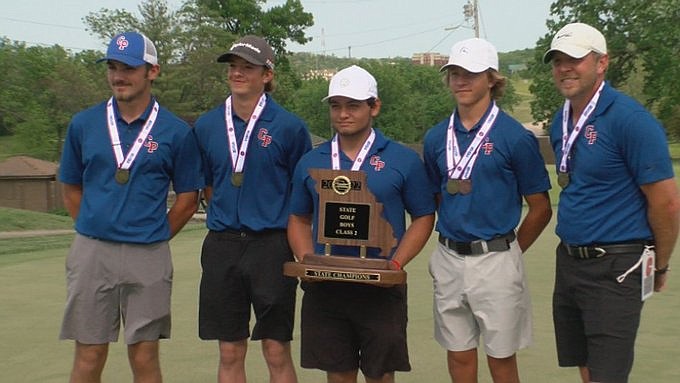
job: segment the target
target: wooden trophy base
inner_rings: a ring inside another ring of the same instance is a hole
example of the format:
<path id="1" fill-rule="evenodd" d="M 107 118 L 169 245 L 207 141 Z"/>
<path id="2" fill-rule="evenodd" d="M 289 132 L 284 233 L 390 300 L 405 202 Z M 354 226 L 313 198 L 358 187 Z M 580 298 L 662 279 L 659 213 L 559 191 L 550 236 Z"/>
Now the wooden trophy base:
<path id="1" fill-rule="evenodd" d="M 390 269 L 390 261 L 383 259 L 375 259 L 327 255 L 316 255 L 310 254 L 305 256 L 301 262 L 285 262 L 283 272 L 285 276 L 298 277 L 304 280 L 349 282 L 384 286 L 406 284 L 406 271 Z"/>

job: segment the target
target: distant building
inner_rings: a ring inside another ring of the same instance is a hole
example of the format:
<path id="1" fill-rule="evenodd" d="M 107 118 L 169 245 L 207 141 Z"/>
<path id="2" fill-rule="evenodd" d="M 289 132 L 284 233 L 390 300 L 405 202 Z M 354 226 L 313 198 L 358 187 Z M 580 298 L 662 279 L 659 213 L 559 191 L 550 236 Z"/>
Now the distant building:
<path id="1" fill-rule="evenodd" d="M 43 212 L 49 212 L 63 207 L 61 188 L 56 176 L 58 167 L 56 163 L 41 160 L 25 156 L 11 157 L 0 163 L 0 206 L 5 207 Z"/>
<path id="2" fill-rule="evenodd" d="M 423 53 L 415 53 L 412 55 L 411 62 L 415 65 L 422 65 L 429 66 L 440 67 L 444 65 L 448 62 L 448 56 L 442 55 L 440 53 L 432 52 L 427 52 Z"/>
<path id="3" fill-rule="evenodd" d="M 328 69 L 313 69 L 303 74 L 303 79 L 305 80 L 309 80 L 319 78 L 321 78 L 329 81 L 332 77 L 337 71 L 338 70 Z"/>
<path id="4" fill-rule="evenodd" d="M 508 65 L 508 68 L 509 74 L 513 74 L 517 72 L 526 70 L 527 69 L 527 65 L 523 63 L 521 64 L 512 64 Z"/>

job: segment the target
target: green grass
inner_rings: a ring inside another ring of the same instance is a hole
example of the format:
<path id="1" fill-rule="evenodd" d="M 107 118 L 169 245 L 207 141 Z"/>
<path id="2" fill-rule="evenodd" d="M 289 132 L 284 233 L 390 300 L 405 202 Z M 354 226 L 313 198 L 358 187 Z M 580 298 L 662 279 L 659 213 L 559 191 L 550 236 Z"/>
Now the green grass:
<path id="1" fill-rule="evenodd" d="M 518 77 L 511 78 L 511 82 L 520 101 L 518 105 L 515 105 L 511 111 L 508 111 L 509 114 L 521 123 L 530 123 L 534 120 L 531 114 L 530 103 L 533 97 L 529 90 L 530 80 L 522 79 Z"/>
<path id="2" fill-rule="evenodd" d="M 64 259 L 74 235 L 64 235 L 0 240 L 0 337 L 4 345 L 0 349 L 0 367 L 3 382 L 67 382 L 72 361 L 73 343 L 57 341 L 65 294 Z M 173 293 L 173 338 L 162 342 L 161 354 L 165 383 L 216 381 L 217 347 L 215 342 L 200 341 L 197 337 L 197 300 L 200 271 L 199 253 L 205 230 L 201 223 L 192 222 L 171 242 L 175 269 Z M 523 382 L 578 382 L 576 370 L 557 368 L 551 316 L 551 297 L 554 278 L 554 249 L 556 242 L 554 219 L 525 257 L 534 308 L 534 345 L 518 354 L 521 377 Z M 637 342 L 636 361 L 630 382 L 680 382 L 680 365 L 674 362 L 680 360 L 680 333 L 676 330 L 680 319 L 680 291 L 672 271 L 668 290 L 655 296 L 645 304 Z M 429 255 L 437 242 L 435 232 L 423 252 L 407 267 L 409 282 L 409 347 L 413 372 L 397 373 L 397 380 L 401 382 L 448 382 L 445 353 L 432 337 L 432 284 L 427 270 Z M 56 229 L 69 229 L 73 226 L 69 217 L 12 209 L 0 208 L 0 231 Z M 113 343 L 111 347 L 103 381 L 114 382 L 131 381 L 125 348 L 122 343 Z M 252 382 L 268 382 L 268 371 L 262 359 L 259 342 L 251 342 L 247 360 L 248 379 Z M 324 373 L 299 368 L 299 321 L 297 321 L 292 348 L 300 382 L 324 382 Z M 556 205 L 560 188 L 556 184 L 554 166 L 549 166 L 548 170 L 552 180 L 551 201 Z M 480 383 L 491 382 L 484 357 L 480 355 Z M 680 158 L 680 144 L 670 144 L 673 158 Z M 680 256 L 676 248 L 674 260 Z M 680 168 L 676 165 L 676 175 Z"/>
<path id="3" fill-rule="evenodd" d="M 72 229 L 73 225 L 73 220 L 68 216 L 36 212 L 25 210 L 0 207 L 0 232 L 7 231 L 38 230 Z"/>
<path id="4" fill-rule="evenodd" d="M 50 236 L 22 238 L 0 239 L 0 268 L 4 265 L 9 265 L 43 258 L 42 252 L 46 250 L 49 255 L 49 250 L 66 249 L 69 247 L 73 239 L 73 234 L 66 235 L 56 235 Z M 56 252 L 51 252 L 52 255 L 56 256 Z"/>
<path id="5" fill-rule="evenodd" d="M 673 142 L 669 144 L 669 149 L 671 157 L 672 158 L 677 162 L 680 158 L 680 142 Z M 677 171 L 676 170 L 676 175 L 678 175 Z"/>
<path id="6" fill-rule="evenodd" d="M 14 261 L 0 263 L 0 338 L 4 342 L 0 352 L 0 369 L 5 382 L 67 382 L 73 354 L 73 343 L 57 340 L 65 296 L 64 263 L 67 247 L 13 253 Z M 162 342 L 161 354 L 165 383 L 216 381 L 217 347 L 215 342 L 200 341 L 197 337 L 197 300 L 200 272 L 199 252 L 205 231 L 200 225 L 193 224 L 171 241 L 175 271 L 173 293 L 173 335 L 171 340 Z M 557 368 L 551 317 L 551 296 L 554 277 L 554 250 L 557 240 L 553 233 L 554 220 L 525 256 L 534 309 L 534 345 L 518 354 L 521 375 L 524 382 L 560 383 L 578 381 L 576 370 Z M 645 306 L 637 343 L 636 361 L 630 382 L 680 382 L 680 365 L 674 362 L 680 360 L 680 333 L 676 330 L 680 319 L 680 291 L 671 274 L 671 284 L 666 292 L 654 296 Z M 397 382 L 448 382 L 444 350 L 432 339 L 432 284 L 427 269 L 429 255 L 437 241 L 434 233 L 424 251 L 407 267 L 409 283 L 409 346 L 413 372 L 397 374 Z M 106 382 L 131 382 L 125 347 L 122 343 L 113 343 L 110 348 L 109 357 L 104 376 Z M 247 364 L 249 382 L 268 382 L 268 372 L 262 359 L 259 342 L 250 342 Z M 300 382 L 324 382 L 323 372 L 299 369 L 299 321 L 297 321 L 292 348 Z M 480 383 L 491 382 L 482 354 L 480 358 Z M 34 242 L 42 242 L 42 238 L 33 238 Z"/>

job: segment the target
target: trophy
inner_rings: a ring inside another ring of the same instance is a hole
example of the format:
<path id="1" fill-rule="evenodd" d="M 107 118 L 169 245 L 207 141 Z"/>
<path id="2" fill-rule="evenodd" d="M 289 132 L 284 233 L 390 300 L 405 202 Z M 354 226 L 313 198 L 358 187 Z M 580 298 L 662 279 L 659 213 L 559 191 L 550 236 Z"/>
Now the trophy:
<path id="1" fill-rule="evenodd" d="M 301 262 L 285 262 L 284 267 L 284 275 L 310 280 L 337 281 L 389 286 L 406 283 L 406 271 L 390 269 L 390 262 L 387 258 L 391 249 L 397 245 L 397 240 L 394 236 L 392 227 L 382 215 L 383 205 L 377 201 L 366 185 L 366 172 L 357 171 L 322 169 L 310 169 L 309 173 L 316 182 L 316 189 L 319 195 L 318 226 L 317 242 L 325 245 L 324 254 L 306 254 Z M 360 256 L 339 256 L 331 254 L 331 245 L 359 246 Z M 367 247 L 379 248 L 381 258 L 366 258 Z"/>

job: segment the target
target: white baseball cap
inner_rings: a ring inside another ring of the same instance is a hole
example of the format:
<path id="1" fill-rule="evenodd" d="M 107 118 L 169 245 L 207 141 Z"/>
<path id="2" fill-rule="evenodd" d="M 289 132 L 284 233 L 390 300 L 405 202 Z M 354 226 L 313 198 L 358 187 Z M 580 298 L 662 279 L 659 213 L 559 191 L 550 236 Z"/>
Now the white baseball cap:
<path id="1" fill-rule="evenodd" d="M 552 40 L 550 48 L 543 56 L 543 62 L 547 63 L 551 61 L 553 53 L 557 51 L 562 52 L 573 58 L 579 59 L 584 57 L 591 52 L 595 52 L 601 54 L 607 54 L 606 40 L 602 33 L 590 25 L 582 23 L 570 23 L 561 28 L 555 35 Z"/>
<path id="2" fill-rule="evenodd" d="M 328 95 L 321 101 L 325 101 L 334 96 L 342 96 L 357 100 L 365 100 L 378 97 L 378 92 L 377 83 L 374 77 L 366 70 L 356 65 L 353 65 L 339 71 L 331 78 L 328 91 Z"/>
<path id="3" fill-rule="evenodd" d="M 474 73 L 480 73 L 485 71 L 490 68 L 498 71 L 499 66 L 498 61 L 498 56 L 496 48 L 486 40 L 478 38 L 471 38 L 455 43 L 451 49 L 450 55 L 447 64 L 441 67 L 439 71 L 443 71 L 451 66 L 459 66 L 468 71 Z"/>

